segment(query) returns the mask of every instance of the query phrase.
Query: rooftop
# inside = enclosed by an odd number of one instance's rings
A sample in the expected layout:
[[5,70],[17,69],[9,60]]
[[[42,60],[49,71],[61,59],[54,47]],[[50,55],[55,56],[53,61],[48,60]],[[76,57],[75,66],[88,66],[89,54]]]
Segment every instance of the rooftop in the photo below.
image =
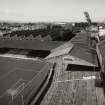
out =
[[19,40],[13,39],[15,40],[5,39],[1,39],[0,37],[0,48],[4,47],[11,48],[27,49],[38,50],[49,50],[49,51],[59,46],[65,42],[53,41],[47,41],[43,42],[45,41],[35,40]]

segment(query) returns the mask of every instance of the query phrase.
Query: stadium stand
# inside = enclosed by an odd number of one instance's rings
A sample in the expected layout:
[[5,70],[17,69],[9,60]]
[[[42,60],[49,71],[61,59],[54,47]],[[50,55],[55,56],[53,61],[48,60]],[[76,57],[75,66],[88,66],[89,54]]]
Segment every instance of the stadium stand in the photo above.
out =
[[64,44],[64,42],[60,41],[62,42],[54,41],[45,41],[45,42],[37,40],[13,40],[5,39],[7,40],[3,39],[0,39],[0,48],[6,47],[7,48],[14,48],[25,49],[40,50],[48,50],[49,51],[61,45],[62,44]]

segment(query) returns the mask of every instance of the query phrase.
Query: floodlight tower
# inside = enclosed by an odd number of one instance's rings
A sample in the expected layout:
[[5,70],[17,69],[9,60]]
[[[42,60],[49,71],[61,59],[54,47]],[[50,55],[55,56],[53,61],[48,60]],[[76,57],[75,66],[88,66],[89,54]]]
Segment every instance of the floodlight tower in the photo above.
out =
[[92,22],[91,21],[89,14],[86,10],[84,13],[84,14],[87,22],[89,26],[90,26]]

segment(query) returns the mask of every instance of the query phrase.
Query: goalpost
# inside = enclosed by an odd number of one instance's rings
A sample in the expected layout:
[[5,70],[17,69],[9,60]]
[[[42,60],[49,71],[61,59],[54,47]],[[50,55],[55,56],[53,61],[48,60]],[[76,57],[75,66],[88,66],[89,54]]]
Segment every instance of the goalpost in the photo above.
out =
[[12,90],[11,94],[12,100],[18,95],[20,94],[20,92],[24,89],[25,85],[25,83],[21,83],[23,84],[19,85],[17,89]]
[[15,89],[12,88],[8,89],[7,93],[11,96],[11,99],[9,103],[7,104],[10,105],[11,102],[12,104],[14,100],[19,94],[20,96],[19,100],[21,103],[21,105],[24,105],[24,101],[23,96],[24,95],[20,94],[25,87],[25,83],[24,82],[21,84]]

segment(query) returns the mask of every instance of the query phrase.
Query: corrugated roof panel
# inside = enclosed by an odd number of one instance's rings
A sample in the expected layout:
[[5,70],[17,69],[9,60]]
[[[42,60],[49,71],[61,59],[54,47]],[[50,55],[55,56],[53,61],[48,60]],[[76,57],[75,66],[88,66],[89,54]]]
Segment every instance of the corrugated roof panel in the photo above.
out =
[[78,34],[69,41],[74,44],[76,43],[80,44],[79,43],[84,45],[87,46],[89,45],[90,41],[89,36],[92,35],[88,32],[82,32]]
[[98,47],[102,56],[105,57],[105,40],[97,44]]
[[71,50],[73,46],[70,47],[56,51],[57,52],[53,52],[44,59],[47,59],[58,56],[66,54],[68,54],[70,50]]
[[72,64],[78,65],[91,66],[95,66],[93,67],[97,66],[91,63],[86,61],[86,60],[79,58],[78,58],[74,56],[68,55],[64,57],[63,58],[63,63]]
[[82,59],[88,62],[93,64],[94,65],[98,66],[98,63],[96,51],[92,49],[87,48],[89,47],[84,47],[80,46],[82,47],[75,45],[71,51],[70,51],[69,55],[71,55],[78,58]]
[[65,43],[56,48],[51,50],[51,52],[59,51],[60,50],[70,47],[72,47],[74,45],[69,41]]

